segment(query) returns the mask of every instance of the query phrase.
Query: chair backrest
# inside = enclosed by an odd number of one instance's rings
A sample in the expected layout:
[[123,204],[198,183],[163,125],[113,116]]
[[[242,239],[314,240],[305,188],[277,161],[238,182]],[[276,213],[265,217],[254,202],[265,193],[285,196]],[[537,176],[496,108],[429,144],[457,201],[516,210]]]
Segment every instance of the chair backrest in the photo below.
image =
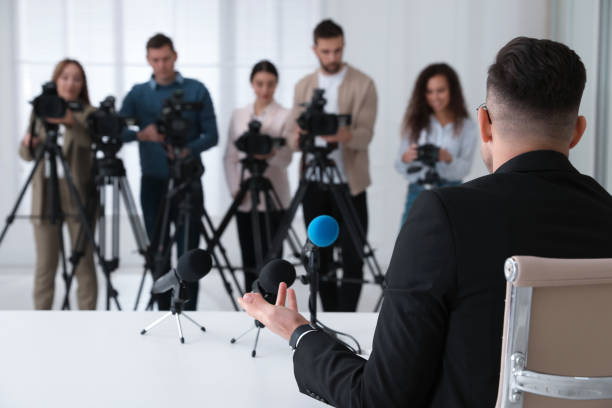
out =
[[506,261],[504,272],[508,281],[504,325],[500,382],[497,407],[506,408],[520,408],[612,407],[612,259],[555,259],[524,256],[515,256]]

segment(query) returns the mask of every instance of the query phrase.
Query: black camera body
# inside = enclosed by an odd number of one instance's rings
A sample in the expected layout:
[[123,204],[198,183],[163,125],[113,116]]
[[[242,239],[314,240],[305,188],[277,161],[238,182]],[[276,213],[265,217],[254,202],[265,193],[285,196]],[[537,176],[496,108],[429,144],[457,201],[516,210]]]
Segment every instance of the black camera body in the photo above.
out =
[[94,150],[100,151],[104,152],[105,156],[111,156],[117,153],[122,146],[121,135],[126,125],[126,120],[117,113],[115,107],[115,98],[112,96],[107,96],[100,104],[99,108],[87,116],[87,124],[92,136]]
[[112,96],[108,96],[102,102],[101,100],[99,109],[92,113],[87,118],[88,126],[93,136],[99,138],[106,136],[110,138],[119,138],[121,134],[126,126],[126,120],[116,113],[115,104],[115,98]]
[[245,153],[249,156],[256,155],[266,155],[271,153],[276,148],[282,147],[286,144],[286,140],[281,137],[272,137],[261,133],[261,122],[255,120],[251,120],[248,125],[248,130],[241,135],[234,143],[237,149]]
[[182,116],[183,111],[201,111],[204,105],[200,102],[185,102],[183,99],[184,95],[182,90],[176,90],[170,98],[164,100],[162,110],[162,118],[156,122],[158,132],[166,136],[166,142],[174,147],[179,148],[184,147],[187,143],[187,138],[190,125],[190,121]]
[[435,168],[436,164],[439,160],[439,153],[440,147],[430,143],[422,145],[418,146],[417,151],[417,157],[415,161],[422,163],[422,165],[415,165],[411,166],[407,169],[407,173],[410,174],[419,172],[425,165],[428,169],[424,177],[417,182],[427,187],[431,187],[440,183],[440,177]]
[[324,113],[324,107],[327,102],[323,95],[325,91],[318,88],[314,90],[311,102],[305,105],[306,109],[297,119],[298,126],[302,129],[307,132],[304,140],[300,139],[300,148],[308,147],[310,144],[314,144],[313,138],[317,135],[333,135],[337,133],[339,127],[351,125],[351,114],[342,114],[344,115]]
[[66,114],[67,109],[74,111],[82,111],[82,105],[77,102],[68,102],[59,96],[57,92],[57,87],[54,81],[50,81],[42,84],[42,93],[31,102],[35,115],[40,118],[54,118],[58,119],[63,118]]

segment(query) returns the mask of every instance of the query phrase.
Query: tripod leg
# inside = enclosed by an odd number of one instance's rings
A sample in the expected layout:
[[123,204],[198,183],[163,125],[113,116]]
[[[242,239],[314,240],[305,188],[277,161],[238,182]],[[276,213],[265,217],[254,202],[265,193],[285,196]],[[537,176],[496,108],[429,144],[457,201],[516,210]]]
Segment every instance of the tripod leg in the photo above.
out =
[[43,158],[44,158],[45,150],[41,149],[37,155],[35,161],[34,165],[27,178],[9,215],[7,216],[5,225],[0,236],[0,243],[2,242],[6,234],[9,227],[13,222],[17,211],[24,196],[28,186],[29,186],[34,175]]
[[182,328],[180,320],[180,313],[176,313],[174,314],[177,325],[180,341],[183,345],[185,343],[184,338],[182,330]]
[[172,315],[172,312],[168,312],[143,329],[141,330],[140,334],[143,335],[150,331],[152,329],[159,324],[164,320]]
[[201,331],[206,331],[205,327],[200,324],[192,318],[187,314],[186,313],[182,313],[182,316],[189,320],[191,322],[195,325],[199,327]]
[[275,255],[279,252],[282,247],[283,241],[286,236],[288,231],[300,205],[302,202],[310,182],[303,177],[288,209],[282,218],[278,229],[275,234],[270,247],[268,248],[268,252],[266,256],[266,261],[273,259]]
[[236,343],[238,340],[250,332],[254,329],[258,327],[254,326],[253,326],[238,336],[239,337],[233,338],[230,341],[231,345],[232,344]]
[[[207,244],[207,250],[210,254],[213,260],[214,267],[218,270],[223,283],[225,289],[233,306],[235,311],[239,310],[238,306],[234,298],[233,294],[233,290],[224,273],[223,268],[214,250],[210,245],[211,239],[203,223],[200,219],[200,231],[202,236]],[[219,240],[218,246],[226,263],[227,267],[230,271],[231,275],[241,294],[241,296],[243,295],[236,279],[234,272],[228,259],[224,249],[221,245]]]
[[254,358],[256,356],[256,352],[258,344],[261,328],[257,326],[257,330],[253,348],[251,355]]
[[110,277],[110,271],[102,255],[98,246],[95,241],[92,229],[87,219],[85,209],[75,185],[69,168],[62,153],[60,148],[56,146],[58,156],[63,167],[66,180],[72,197],[75,203],[77,204],[79,219],[85,231],[87,239],[91,244],[94,252],[98,258],[100,266],[102,267],[106,281],[107,295],[107,310],[110,310],[110,299],[113,299],[118,310],[122,310],[121,309],[118,299],[118,293],[112,285]]

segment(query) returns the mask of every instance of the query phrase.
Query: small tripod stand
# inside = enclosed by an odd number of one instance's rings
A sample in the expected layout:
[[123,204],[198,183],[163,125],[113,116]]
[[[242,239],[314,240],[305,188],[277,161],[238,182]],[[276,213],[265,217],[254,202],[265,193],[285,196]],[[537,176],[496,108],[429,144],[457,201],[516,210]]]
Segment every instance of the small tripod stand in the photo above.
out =
[[[126,177],[126,171],[122,160],[116,156],[122,145],[118,138],[109,138],[96,142],[94,152],[94,164],[93,171],[96,191],[99,203],[98,222],[98,241],[101,253],[105,256],[107,255],[106,216],[106,187],[111,185],[112,191],[111,259],[100,259],[109,271],[115,271],[119,265],[120,221],[120,198],[122,198],[128,215],[132,231],[140,254],[145,258],[144,273],[148,270],[152,270],[152,263],[149,255],[149,239],[138,213],[129,183]],[[77,265],[84,253],[84,237],[81,230],[73,256]],[[68,290],[64,300],[64,309],[68,308]],[[69,289],[74,274],[70,274],[67,285]],[[107,286],[107,293],[113,289]],[[102,157],[98,157],[97,152],[101,152]],[[107,310],[110,308],[107,297]]]
[[[197,160],[189,156],[180,158],[180,149],[175,147],[175,157],[170,166],[170,176],[164,203],[159,210],[155,235],[153,239],[154,261],[154,277],[160,277],[167,268],[173,244],[178,241],[178,227],[170,239],[166,240],[170,225],[170,215],[173,204],[177,203],[178,213],[175,226],[183,225],[184,251],[188,249],[190,233],[190,228],[192,217],[199,219],[198,229],[200,234],[208,245],[214,266],[219,272],[226,291],[235,310],[238,310],[231,285],[225,276],[224,269],[229,270],[231,277],[241,293],[239,284],[235,276],[235,272],[229,261],[225,248],[219,244],[219,248],[224,264],[222,264],[210,245],[211,237],[209,230],[215,233],[212,221],[204,208],[193,208],[192,199],[194,192],[201,195],[201,192],[195,192],[194,188],[200,188],[201,184],[197,182],[201,177],[204,171],[202,164]],[[146,269],[142,276],[134,309],[137,309],[146,276]],[[152,294],[147,305],[146,310],[152,309],[155,298]],[[206,224],[201,220],[202,216]]]
[[[68,274],[66,262],[66,251],[63,236],[63,224],[65,220],[65,215],[61,208],[57,167],[57,160],[60,161],[70,193],[72,199],[77,205],[78,218],[81,223],[81,232],[84,231],[87,242],[91,244],[103,270],[107,285],[107,309],[110,305],[110,298],[113,299],[118,309],[120,309],[117,291],[113,288],[110,278],[110,271],[104,262],[100,249],[95,242],[92,228],[86,215],[86,211],[75,185],[69,168],[63,155],[61,148],[57,143],[59,126],[55,124],[51,124],[43,120],[46,139],[36,156],[34,165],[21,191],[0,235],[0,244],[4,238],[9,227],[15,219],[15,215],[24,196],[28,186],[31,182],[35,173],[44,158],[49,165],[48,203],[51,203],[51,211],[50,220],[52,224],[58,224],[58,238],[62,268],[62,277],[66,285],[66,292],[69,292],[71,278],[74,274],[78,262],[75,257],[69,257],[72,264],[72,273]],[[34,138],[35,121],[31,125],[31,134]],[[64,304],[65,308],[70,308],[65,298]]]
[[[310,185],[322,185],[331,192],[334,201],[340,212],[342,220],[346,226],[353,245],[356,251],[367,266],[373,277],[372,283],[378,284],[384,291],[385,285],[385,278],[375,256],[373,249],[369,243],[360,222],[355,208],[351,200],[348,185],[343,179],[334,161],[327,157],[332,149],[311,146],[304,154],[302,158],[305,162],[306,153],[310,153],[313,157],[306,165],[297,190],[285,215],[268,251],[267,260],[271,259],[276,252],[280,248],[299,206],[302,202]],[[379,310],[382,303],[383,295],[381,294],[375,306],[375,311]],[[362,279],[358,283],[369,283]]]
[[184,338],[180,318],[182,316],[195,325],[200,328],[200,330],[204,332],[206,331],[205,327],[200,324],[183,311],[183,306],[188,300],[185,293],[186,289],[183,282],[179,282],[178,286],[172,289],[173,296],[172,294],[171,310],[145,328],[141,330],[140,334],[143,335],[148,332],[163,321],[171,316],[174,316],[177,326],[180,341],[183,345],[185,341]]

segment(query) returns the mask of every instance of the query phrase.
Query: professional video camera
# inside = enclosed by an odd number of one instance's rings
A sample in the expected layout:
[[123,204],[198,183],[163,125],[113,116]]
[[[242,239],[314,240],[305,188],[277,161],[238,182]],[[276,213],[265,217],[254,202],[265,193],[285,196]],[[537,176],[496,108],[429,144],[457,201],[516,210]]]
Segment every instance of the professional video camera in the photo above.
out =
[[100,102],[100,108],[87,117],[88,126],[91,133],[94,144],[94,149],[113,154],[117,152],[121,147],[122,143],[120,138],[123,130],[126,126],[126,120],[116,113],[115,104],[115,97],[109,96]]
[[419,162],[423,165],[415,165],[411,166],[407,169],[407,173],[410,174],[421,171],[426,166],[428,169],[423,178],[418,180],[418,183],[430,188],[440,183],[440,177],[436,170],[436,164],[439,160],[439,153],[440,147],[429,143],[424,145],[418,146],[416,162]]
[[182,90],[176,90],[170,98],[164,100],[162,110],[162,118],[156,122],[158,132],[166,136],[166,142],[174,147],[184,147],[187,142],[187,138],[190,124],[189,120],[182,116],[182,111],[201,111],[203,106],[201,102],[187,102],[183,101],[184,94]]
[[54,82],[50,81],[42,85],[42,93],[34,99],[31,103],[33,107],[35,115],[41,118],[63,118],[66,114],[66,110],[69,109],[73,111],[82,111],[82,105],[78,102],[68,102],[59,96],[57,92],[57,88]]
[[276,148],[284,146],[286,144],[286,140],[281,137],[272,137],[261,133],[261,121],[253,120],[248,123],[248,130],[239,137],[234,143],[237,149],[245,153],[250,156],[253,155],[266,155],[272,152]]
[[314,137],[318,135],[333,135],[337,133],[339,127],[343,126],[347,126],[351,124],[351,114],[341,114],[343,115],[324,113],[323,109],[327,101],[323,95],[325,91],[319,88],[315,89],[310,103],[305,104],[306,110],[298,117],[297,122],[300,128],[308,133],[300,137],[299,145],[302,150],[307,149],[314,146]]

